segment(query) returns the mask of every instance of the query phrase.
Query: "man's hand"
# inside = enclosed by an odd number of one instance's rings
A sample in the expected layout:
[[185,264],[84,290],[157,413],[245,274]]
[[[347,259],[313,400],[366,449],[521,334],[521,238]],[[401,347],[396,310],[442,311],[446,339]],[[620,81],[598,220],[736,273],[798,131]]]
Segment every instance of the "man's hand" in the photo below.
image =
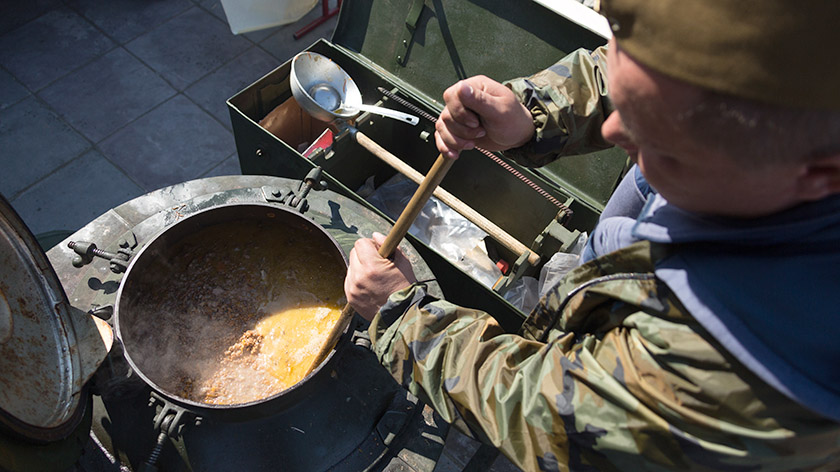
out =
[[372,239],[358,239],[349,255],[349,266],[344,285],[345,291],[348,301],[361,316],[370,321],[392,293],[404,289],[416,281],[410,262],[401,251],[397,248],[393,256],[393,261],[380,256],[378,252],[379,248],[384,242],[385,236],[375,232]]
[[449,158],[457,158],[459,151],[479,147],[494,151],[500,151],[520,146],[530,140],[535,130],[530,112],[518,100],[511,90],[499,83],[485,76],[476,76],[457,82],[444,92],[445,107],[436,123],[435,139],[439,151]]

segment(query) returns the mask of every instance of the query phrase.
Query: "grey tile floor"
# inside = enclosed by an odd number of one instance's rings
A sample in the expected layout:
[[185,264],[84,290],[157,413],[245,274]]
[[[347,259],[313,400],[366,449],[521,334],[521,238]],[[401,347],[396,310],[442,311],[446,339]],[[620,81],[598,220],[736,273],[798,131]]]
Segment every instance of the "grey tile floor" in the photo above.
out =
[[[239,35],[231,34],[220,0],[0,0],[0,192],[12,205],[35,235],[56,230],[76,230],[111,208],[133,198],[165,186],[197,178],[241,173],[225,100],[320,38],[329,38],[335,25],[335,17],[297,41],[291,34],[321,15],[320,5],[295,24]],[[461,471],[479,445],[453,430],[435,472]],[[499,472],[519,470],[501,456],[490,469]]]
[[291,34],[321,15],[320,5],[297,23],[242,35],[232,35],[219,0],[0,0],[0,190],[35,234],[56,230],[75,230],[117,204],[161,187],[196,178],[240,173],[225,100],[321,37],[329,38],[335,25],[335,17],[297,41]]

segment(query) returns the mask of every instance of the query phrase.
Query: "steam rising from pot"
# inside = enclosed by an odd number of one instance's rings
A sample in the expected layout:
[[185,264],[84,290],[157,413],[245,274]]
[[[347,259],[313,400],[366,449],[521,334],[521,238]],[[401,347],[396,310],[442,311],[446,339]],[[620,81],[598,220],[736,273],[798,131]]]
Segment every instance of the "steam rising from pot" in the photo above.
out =
[[[298,221],[299,216],[278,212],[274,216],[256,219],[240,219],[214,224],[188,224],[169,235],[164,234],[141,253],[143,261],[136,261],[121,289],[118,311],[119,330],[127,354],[137,370],[157,387],[176,397],[200,403],[209,400],[207,385],[229,378],[241,400],[232,403],[245,403],[276,394],[289,386],[272,380],[272,375],[253,375],[256,359],[236,366],[236,357],[259,354],[263,336],[252,337],[255,346],[237,354],[232,349],[255,329],[261,320],[275,313],[312,307],[341,306],[345,303],[343,289],[346,262],[333,241],[311,223]],[[270,365],[259,370],[264,374]]]

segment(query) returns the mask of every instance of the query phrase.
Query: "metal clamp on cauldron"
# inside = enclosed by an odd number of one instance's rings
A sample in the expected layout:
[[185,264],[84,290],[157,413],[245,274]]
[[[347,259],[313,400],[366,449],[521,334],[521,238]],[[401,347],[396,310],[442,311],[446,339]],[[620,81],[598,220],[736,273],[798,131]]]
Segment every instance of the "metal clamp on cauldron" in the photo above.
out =
[[288,188],[283,190],[267,186],[262,187],[263,196],[267,202],[276,202],[284,204],[299,211],[301,213],[305,213],[308,208],[306,197],[311,190],[321,191],[327,189],[328,185],[326,181],[321,179],[322,171],[320,167],[316,167],[310,171],[298,187],[297,192]]
[[71,249],[73,249],[76,254],[72,262],[73,266],[79,268],[91,262],[96,257],[98,257],[109,260],[109,267],[111,271],[117,274],[126,272],[128,266],[128,262],[133,254],[133,250],[137,245],[136,237],[130,231],[127,237],[118,242],[120,248],[116,253],[102,250],[98,248],[94,243],[81,241],[69,241],[67,245]]
[[154,419],[154,430],[158,433],[155,445],[148,457],[141,465],[139,469],[140,472],[152,472],[158,470],[157,464],[167,439],[171,439],[176,440],[180,438],[183,429],[187,424],[189,419],[193,419],[195,426],[199,426],[202,422],[202,418],[196,415],[191,411],[176,405],[170,402],[153,391],[150,396],[149,407],[161,407]]

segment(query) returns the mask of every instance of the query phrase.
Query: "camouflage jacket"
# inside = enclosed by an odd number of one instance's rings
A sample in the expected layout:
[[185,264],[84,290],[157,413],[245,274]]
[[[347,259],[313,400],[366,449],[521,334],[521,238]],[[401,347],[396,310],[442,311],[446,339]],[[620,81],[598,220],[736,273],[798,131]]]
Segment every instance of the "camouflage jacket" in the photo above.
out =
[[606,47],[601,47],[591,52],[580,49],[568,55],[552,66],[529,77],[514,79],[505,83],[532,114],[536,130],[533,139],[521,147],[505,151],[505,156],[526,167],[538,167],[549,163],[561,156],[582,154],[612,147],[611,143],[604,140],[600,131],[601,125],[613,109],[607,94],[606,69]]
[[642,241],[577,268],[545,296],[517,334],[506,334],[490,315],[430,297],[419,284],[393,295],[370,325],[375,354],[396,379],[466,434],[495,446],[523,470],[840,470],[840,425],[810,412],[768,386],[726,352],[686,311],[671,291],[653,273],[655,260],[663,256],[661,246]]
[[[641,242],[599,258],[571,272],[560,285],[547,294],[517,334],[505,333],[490,315],[429,297],[420,284],[392,295],[370,327],[376,355],[393,376],[465,433],[497,447],[523,470],[840,470],[840,425],[803,408],[765,383],[725,350],[687,311],[673,292],[654,273],[654,263],[664,257],[665,246]],[[507,84],[534,115],[536,138],[521,148],[504,152],[524,165],[541,166],[563,155],[589,152],[608,146],[600,136],[600,125],[612,109],[606,96],[604,49],[590,53],[578,50],[547,70]]]

